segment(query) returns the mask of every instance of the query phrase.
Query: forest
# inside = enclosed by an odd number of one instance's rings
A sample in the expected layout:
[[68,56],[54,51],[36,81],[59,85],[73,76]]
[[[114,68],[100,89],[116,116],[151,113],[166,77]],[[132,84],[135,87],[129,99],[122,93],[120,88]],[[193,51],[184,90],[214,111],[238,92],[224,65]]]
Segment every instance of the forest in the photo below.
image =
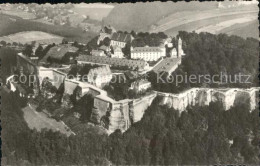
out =
[[[257,39],[251,38],[244,39],[240,37],[236,36],[229,36],[225,34],[214,35],[209,33],[202,33],[198,34],[194,32],[188,33],[189,32],[180,31],[178,36],[175,38],[173,38],[173,42],[176,47],[177,38],[181,37],[183,44],[183,49],[186,55],[182,59],[182,64],[171,75],[175,76],[178,75],[183,77],[188,76],[195,75],[198,79],[199,75],[208,75],[212,76],[217,75],[225,75],[231,77],[230,81],[226,81],[226,77],[219,77],[218,82],[216,83],[203,80],[193,83],[189,81],[184,83],[184,81],[176,86],[176,82],[170,83],[157,82],[156,75],[153,71],[149,73],[149,80],[153,83],[153,88],[159,91],[170,92],[176,93],[192,87],[234,87],[245,88],[258,86],[258,70],[257,72],[259,57],[259,43]],[[234,82],[236,76],[240,75],[238,74],[245,75],[240,81]],[[161,73],[166,81],[166,76],[171,73]],[[246,76],[250,76],[248,81]]]
[[8,93],[3,90],[1,95],[2,99],[1,123],[2,127],[2,163],[13,165],[23,163],[27,165],[53,165],[57,164],[62,165],[70,165],[74,164],[81,165],[85,164],[90,165],[108,165],[111,163],[119,165],[179,165],[198,164],[202,165],[213,164],[255,164],[259,163],[258,153],[259,149],[258,145],[259,129],[258,110],[249,111],[249,106],[244,103],[234,107],[225,112],[221,103],[212,103],[208,106],[201,107],[195,106],[182,113],[159,104],[161,98],[156,98],[151,105],[146,111],[141,121],[134,124],[124,133],[119,130],[117,130],[109,136],[91,128],[81,130],[75,135],[67,137],[61,133],[45,130],[38,132],[35,130],[30,130],[23,118],[23,113],[20,109],[25,106],[25,101],[19,98],[18,95],[12,92]]

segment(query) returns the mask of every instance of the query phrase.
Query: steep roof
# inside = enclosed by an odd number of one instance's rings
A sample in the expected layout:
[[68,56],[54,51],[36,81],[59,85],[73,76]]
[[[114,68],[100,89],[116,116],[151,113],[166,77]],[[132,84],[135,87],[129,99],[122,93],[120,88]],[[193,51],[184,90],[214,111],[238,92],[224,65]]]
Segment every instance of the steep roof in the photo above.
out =
[[113,66],[124,66],[132,68],[144,69],[147,65],[147,61],[146,63],[144,60],[133,60],[118,58],[112,58],[101,56],[93,56],[83,55],[81,54],[77,59],[78,61],[82,61],[95,63],[106,64]]
[[163,60],[157,65],[153,68],[153,71],[157,73],[164,72],[168,72],[172,70],[179,62],[180,64],[181,58],[166,58]]
[[102,66],[91,69],[90,70],[88,74],[93,75],[107,75],[112,74],[112,73],[109,66],[107,65],[103,65],[105,66]]
[[131,53],[135,53],[148,52],[163,52],[163,48],[161,47],[134,47],[132,51],[131,52]]
[[133,37],[129,34],[121,33],[113,33],[111,39],[112,40],[122,42],[128,43],[126,42],[131,42],[132,38]]
[[62,59],[64,55],[68,52],[75,52],[79,49],[78,48],[67,44],[65,45],[61,45],[55,46],[51,48],[50,49],[47,53],[42,60],[42,61],[46,61],[48,57],[51,57],[57,59]]

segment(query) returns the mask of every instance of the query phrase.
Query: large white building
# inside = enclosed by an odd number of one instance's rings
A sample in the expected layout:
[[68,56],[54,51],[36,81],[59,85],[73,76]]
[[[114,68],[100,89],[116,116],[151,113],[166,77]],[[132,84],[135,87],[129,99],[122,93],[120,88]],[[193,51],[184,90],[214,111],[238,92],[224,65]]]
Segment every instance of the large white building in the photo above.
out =
[[146,61],[157,61],[159,58],[167,56],[166,55],[166,48],[164,47],[151,47],[145,46],[147,47],[138,47],[132,48],[131,46],[131,59],[142,59]]

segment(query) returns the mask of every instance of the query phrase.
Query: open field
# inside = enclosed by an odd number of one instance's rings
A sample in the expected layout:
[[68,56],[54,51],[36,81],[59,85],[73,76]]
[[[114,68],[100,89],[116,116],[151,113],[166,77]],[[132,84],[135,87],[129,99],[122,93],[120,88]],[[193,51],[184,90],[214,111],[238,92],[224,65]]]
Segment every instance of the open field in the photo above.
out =
[[32,13],[27,12],[20,10],[13,9],[11,10],[2,10],[2,13],[5,14],[19,17],[23,19],[34,19],[36,18],[34,14]]
[[77,41],[81,43],[86,43],[92,39],[96,34],[96,33],[90,31],[86,32],[84,32],[79,28],[70,27],[58,25],[49,25],[42,23],[29,20],[25,20],[18,17],[6,15],[4,14],[0,14],[0,23],[1,21],[0,28],[0,36],[5,36],[16,33],[20,32],[29,31],[40,31],[52,34],[66,38],[69,41]]
[[245,23],[250,22],[257,19],[257,15],[253,15],[248,17],[243,17],[234,19],[221,22],[214,25],[212,25],[206,26],[196,30],[196,32],[200,33],[201,32],[208,32],[214,34],[218,33],[220,30],[221,32],[221,30],[234,25],[237,24],[241,24]]
[[[251,18],[256,16],[258,15],[246,14],[242,15],[242,16],[238,14],[239,15],[233,15],[218,17],[206,19],[196,21],[181,25],[170,29],[164,32],[167,34],[171,36],[176,36],[178,33],[178,31],[186,31],[190,32],[195,31],[200,32],[202,32],[198,30],[205,27],[211,27],[218,24],[222,22],[227,22],[241,18]],[[223,30],[227,28],[228,26],[222,26],[219,30],[218,32],[214,32],[217,33],[226,33]],[[228,25],[231,27],[235,25],[237,25],[238,24],[234,22],[230,25]],[[236,34],[239,36],[241,36],[241,34]]]
[[101,20],[109,14],[114,7],[115,6],[104,4],[84,4],[80,3],[82,4],[74,4],[74,8],[72,10],[77,13],[81,15],[89,16],[92,19],[101,21]]
[[168,1],[163,3],[157,1],[149,3],[129,3],[115,4],[115,6],[108,16],[104,19],[105,23],[110,25],[114,27],[119,30],[128,31],[134,30],[139,32],[142,31],[148,31],[150,26],[155,23],[167,16],[173,13],[184,11],[205,10],[215,9],[217,6],[217,2],[205,2],[201,3],[193,2],[180,2],[176,3]]
[[258,11],[256,10],[250,11],[252,10],[229,10],[223,9],[219,10],[217,9],[215,10],[195,11],[187,11],[175,13],[159,21],[151,28],[150,32],[158,32],[163,31],[163,32],[171,29],[177,27],[191,23],[207,19],[212,19],[220,17],[238,16],[242,17],[246,15],[249,15],[250,17],[257,16]]
[[221,30],[220,33],[226,33],[230,35],[235,35],[240,36],[245,38],[247,37],[251,37],[259,39],[259,32],[258,25],[259,27],[259,22],[258,20],[254,20],[254,21],[249,22],[245,24],[241,23],[240,24],[236,24],[232,26]]
[[24,118],[27,123],[29,128],[31,129],[35,129],[34,128],[38,131],[40,131],[45,128],[55,131],[58,131],[62,133],[67,135],[68,136],[72,134],[72,131],[68,130],[66,129],[68,129],[65,124],[61,122],[57,122],[56,120],[49,118],[48,118],[46,114],[42,112],[37,112],[34,107],[29,105],[29,106],[26,107],[22,109],[24,113]]
[[6,36],[2,37],[0,37],[0,41],[4,40],[5,41],[10,43],[14,42],[24,44],[29,44],[33,42],[34,41],[37,43],[44,44],[61,43],[63,39],[64,38],[56,35],[55,35],[39,31],[24,31],[26,32],[21,32]]

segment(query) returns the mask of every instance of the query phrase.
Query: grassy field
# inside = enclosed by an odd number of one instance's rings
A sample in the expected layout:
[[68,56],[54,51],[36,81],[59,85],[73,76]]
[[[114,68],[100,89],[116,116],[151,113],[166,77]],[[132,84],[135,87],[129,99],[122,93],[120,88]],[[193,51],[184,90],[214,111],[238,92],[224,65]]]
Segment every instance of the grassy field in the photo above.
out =
[[126,31],[124,30],[131,31],[131,30],[138,31],[148,31],[150,26],[155,23],[167,16],[173,13],[183,11],[205,10],[208,9],[208,10],[213,9],[217,7],[217,2],[205,2],[201,3],[195,2],[178,2],[176,3],[168,1],[163,3],[159,2],[144,3],[138,2],[140,3],[124,3],[115,5],[114,9],[109,13],[108,17],[104,19],[105,23],[114,26],[116,29]]
[[48,44],[57,43],[61,43],[63,39],[63,37],[47,33],[38,31],[24,31],[26,32],[21,32],[6,36],[2,37],[0,37],[0,41],[4,40],[5,41],[10,43],[15,42],[23,44],[29,44],[33,42],[34,40],[37,44],[38,43],[44,44],[42,43]]
[[245,38],[247,37],[251,37],[259,39],[259,31],[258,27],[259,25],[259,21],[257,20],[255,20],[246,24],[236,24],[232,26],[221,30],[220,33],[226,33],[230,35],[235,35],[240,36]]
[[[200,32],[198,30],[204,27],[216,25],[216,24],[227,21],[241,18],[242,17],[247,17],[247,16],[248,15],[242,15],[244,16],[238,15],[232,15],[228,16],[225,16],[212,18],[200,20],[192,22],[175,27],[170,29],[164,32],[167,34],[171,36],[176,36],[178,33],[178,31],[187,31],[189,32],[196,31]],[[225,33],[225,31],[221,30],[217,33]],[[242,34],[238,34],[239,37]],[[249,18],[250,17],[250,13],[248,16]]]
[[[250,10],[239,10],[235,9],[233,10],[221,9],[217,9],[215,10],[195,11],[187,11],[175,13],[163,19],[156,23],[155,27],[154,27],[149,31],[151,32],[155,32],[166,31],[176,27],[203,20],[207,19],[212,19],[220,17],[228,17],[236,16],[244,17],[245,15],[249,15],[250,17],[254,16],[257,17],[257,10],[252,11]],[[214,23],[213,21],[213,24],[216,24],[216,22]]]
[[36,18],[34,14],[32,13],[27,12],[15,9],[11,9],[13,10],[3,10],[2,13],[5,14],[19,17],[25,19],[34,19]]
[[257,15],[254,16],[244,17],[242,17],[238,18],[225,21],[217,23],[218,24],[215,24],[207,26],[201,28],[196,30],[196,32],[208,32],[214,34],[215,34],[228,27],[230,27],[236,24],[247,24],[248,22],[252,22],[252,21],[257,19]]
[[34,110],[36,109],[32,107],[34,106],[28,106],[22,109],[24,113],[24,118],[27,123],[29,128],[31,129],[35,129],[34,128],[38,131],[40,131],[45,128],[48,129],[55,131],[58,131],[62,133],[67,135],[68,136],[72,134],[72,131],[66,129],[68,129],[64,123],[60,122],[58,122],[55,120],[47,117],[47,115],[42,112],[38,112]]
[[101,21],[101,20],[109,14],[114,7],[115,6],[104,4],[74,4],[74,8],[72,10],[77,13],[81,15],[89,16],[92,19]]
[[43,23],[31,21],[29,20],[25,20],[18,17],[1,14],[0,15],[0,23],[1,21],[0,28],[0,36],[5,36],[16,33],[20,32],[29,31],[40,31],[52,34],[66,38],[69,41],[77,41],[82,43],[86,43],[92,39],[97,34],[93,32],[83,32],[81,29],[77,28],[63,26],[57,25],[48,25]]

